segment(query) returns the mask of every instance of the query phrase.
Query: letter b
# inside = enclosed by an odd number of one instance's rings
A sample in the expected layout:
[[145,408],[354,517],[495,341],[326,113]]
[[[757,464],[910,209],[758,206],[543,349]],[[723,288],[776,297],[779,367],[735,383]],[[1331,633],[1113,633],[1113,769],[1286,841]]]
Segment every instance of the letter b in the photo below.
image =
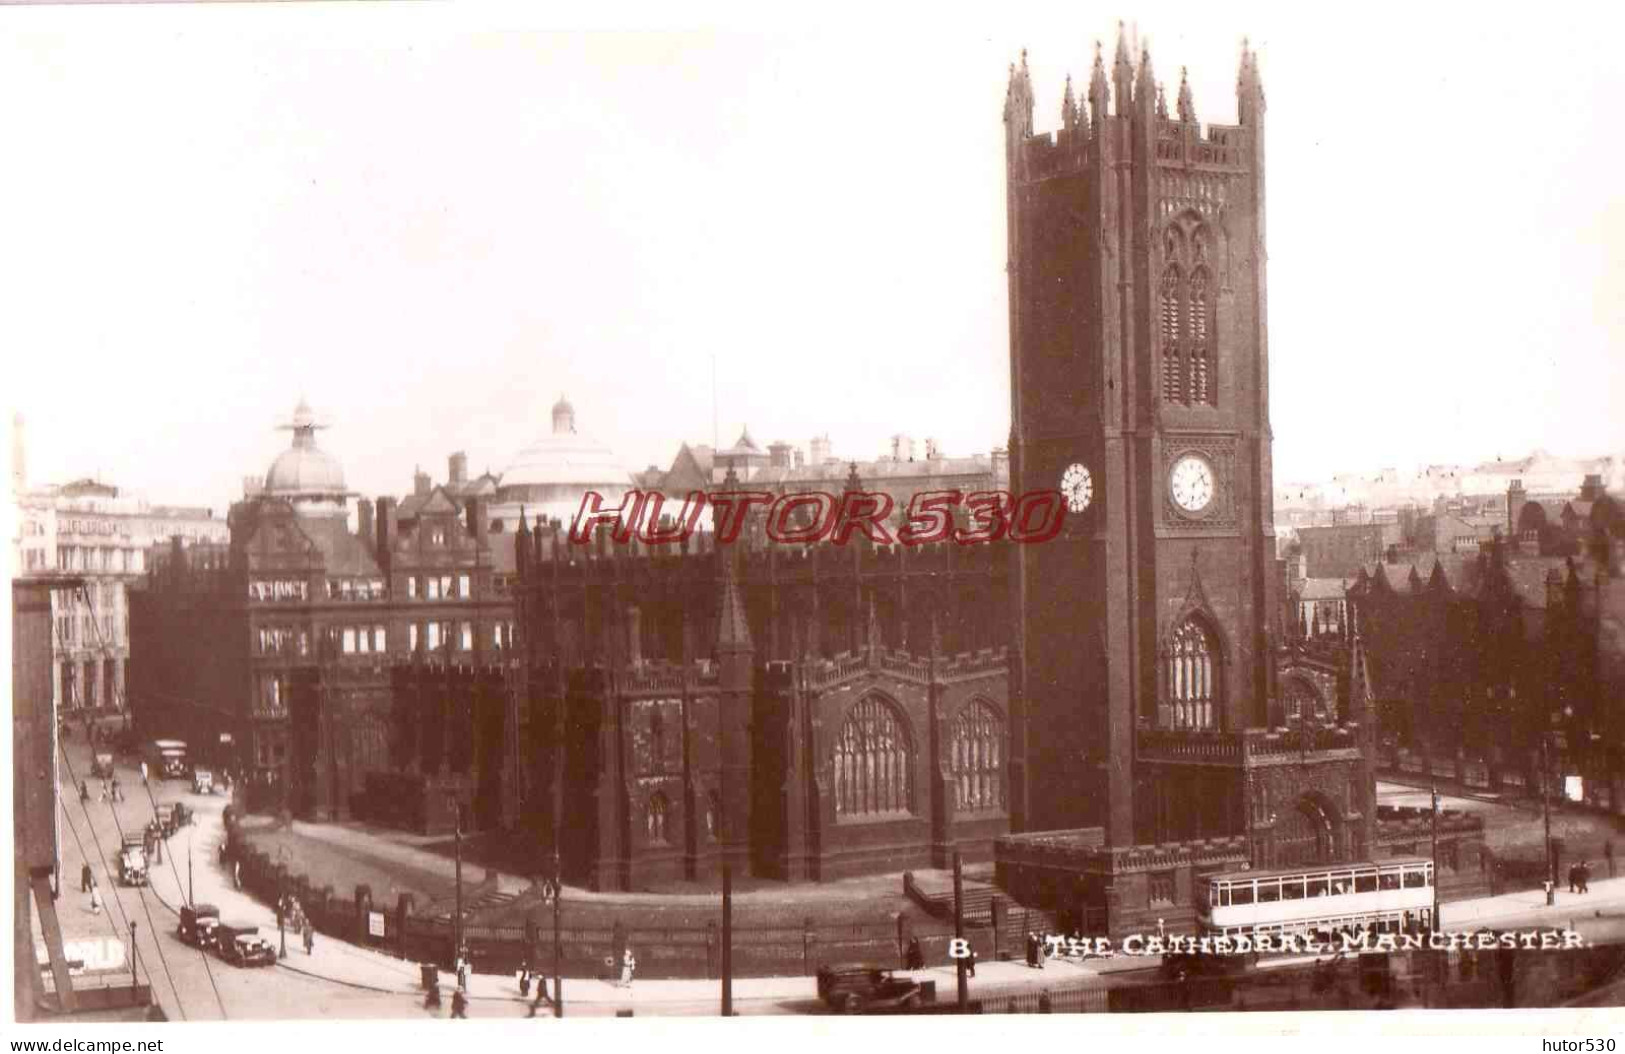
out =
[[949,940],[948,951],[949,957],[953,959],[964,959],[969,957],[971,953],[970,945],[966,938],[956,937]]

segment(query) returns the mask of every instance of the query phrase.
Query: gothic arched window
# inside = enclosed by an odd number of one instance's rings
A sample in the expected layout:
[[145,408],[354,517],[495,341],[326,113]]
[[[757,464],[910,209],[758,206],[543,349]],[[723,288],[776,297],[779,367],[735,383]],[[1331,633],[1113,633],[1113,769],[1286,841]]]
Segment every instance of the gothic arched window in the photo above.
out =
[[662,792],[656,791],[648,800],[646,819],[648,842],[655,845],[665,844],[667,840],[667,820],[669,809],[669,801]]
[[1210,281],[1207,269],[1198,267],[1191,276],[1187,301],[1188,320],[1187,325],[1189,372],[1189,386],[1188,401],[1194,405],[1210,405],[1214,403],[1214,387],[1210,373],[1209,319],[1210,303]]
[[1173,728],[1215,728],[1217,649],[1210,635],[1195,618],[1185,620],[1173,633],[1167,657],[1167,690]]
[[1171,264],[1164,272],[1161,282],[1159,325],[1162,353],[1162,396],[1165,401],[1174,402],[1181,400],[1183,381],[1180,341],[1180,305],[1181,283],[1178,267]]
[[838,818],[907,813],[912,811],[912,746],[903,719],[890,704],[874,695],[861,700],[851,708],[835,741],[832,758],[835,807]]
[[956,812],[999,810],[1004,807],[1003,768],[1005,741],[1005,724],[1000,714],[988,703],[977,700],[962,709],[953,721],[950,733],[950,772]]
[[1299,678],[1294,677],[1286,680],[1283,686],[1284,715],[1287,721],[1314,720],[1324,720],[1326,716],[1324,710],[1324,706],[1318,694],[1307,684]]

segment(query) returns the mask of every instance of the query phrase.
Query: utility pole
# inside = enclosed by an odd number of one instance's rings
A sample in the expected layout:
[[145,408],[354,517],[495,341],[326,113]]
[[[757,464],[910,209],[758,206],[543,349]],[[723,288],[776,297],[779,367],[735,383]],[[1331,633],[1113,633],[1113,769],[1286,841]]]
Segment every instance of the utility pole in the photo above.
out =
[[732,1003],[731,906],[732,895],[731,884],[731,866],[725,859],[722,866],[722,920],[721,943],[721,1015],[726,1018],[733,1016]]
[[1438,823],[1441,801],[1435,782],[1432,789],[1431,800],[1431,846],[1433,898],[1431,920],[1431,929],[1435,932],[1441,931],[1439,884],[1440,879],[1438,857]]
[[461,849],[461,804],[454,797],[451,802],[454,810],[455,902],[455,910],[453,927],[454,949],[454,963],[459,962],[461,958],[463,945],[462,936],[462,872]]
[[1556,867],[1552,844],[1549,799],[1549,732],[1543,732],[1541,738],[1541,766],[1540,779],[1543,814],[1544,840],[1548,877],[1547,905],[1555,903],[1555,890],[1557,882]]
[[132,989],[138,986],[136,934],[138,922],[132,918],[129,922],[130,936],[130,954],[132,977]]
[[[964,934],[963,919],[962,863],[959,851],[955,849],[953,856],[954,927],[955,945],[956,949],[966,947],[962,942]],[[955,958],[957,982],[957,1006],[960,1013],[966,1012],[968,1001],[967,961],[965,957]]]
[[557,843],[558,837],[557,820],[555,820],[553,864],[554,878],[553,901],[553,960],[554,990],[553,1009],[555,1018],[563,1017],[561,958],[562,960],[561,923],[562,878],[559,850]]
[[188,905],[195,905],[193,878],[193,827],[188,824]]

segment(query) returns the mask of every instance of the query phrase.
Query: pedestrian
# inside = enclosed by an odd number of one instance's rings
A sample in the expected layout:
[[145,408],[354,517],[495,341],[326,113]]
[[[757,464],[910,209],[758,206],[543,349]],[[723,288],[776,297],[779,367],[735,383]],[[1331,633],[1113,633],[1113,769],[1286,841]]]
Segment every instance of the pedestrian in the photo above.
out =
[[459,991],[466,992],[469,986],[469,965],[466,959],[459,955],[456,965],[457,986]]
[[907,952],[907,968],[911,970],[919,970],[923,968],[923,952],[921,944],[917,936],[911,936],[908,943]]
[[102,906],[102,901],[98,886],[92,877],[90,892],[90,911],[94,914],[100,914]]
[[966,961],[967,975],[970,979],[976,977],[976,965],[977,957],[974,948],[969,948]]
[[307,919],[304,926],[303,934],[305,949],[308,957],[313,954],[315,932],[313,924]]
[[1578,893],[1578,865],[1571,865],[1567,873],[1568,882],[1571,893]]
[[1037,968],[1038,964],[1038,953],[1039,945],[1036,933],[1030,931],[1026,940],[1026,959],[1027,965],[1031,968]]
[[621,977],[621,985],[627,988],[631,987],[633,980],[636,963],[631,947],[627,947],[624,952]]
[[90,798],[90,794],[87,781],[80,781],[80,798],[81,802],[88,802]]
[[149,781],[149,776],[148,763],[143,760],[140,766],[142,782],[146,785]]
[[529,993],[531,981],[529,970],[522,967],[518,972],[518,985],[520,994],[522,999],[529,997]]
[[88,863],[83,863],[81,871],[81,891],[85,893],[89,892],[93,883],[93,876],[92,871]]
[[1584,894],[1589,893],[1589,886],[1590,870],[1588,861],[1582,861],[1579,866],[1579,893]]
[[241,866],[240,861],[233,861],[233,876],[235,888],[240,891],[243,887],[241,875]]
[[101,780],[100,790],[99,803],[103,803],[107,802],[109,795],[109,786],[107,780]]
[[425,998],[424,1009],[438,1009],[441,1005],[441,1001],[438,983],[432,985],[427,989]]
[[115,777],[112,781],[111,785],[112,795],[113,802],[119,802],[123,801],[122,789],[119,780]]
[[450,1018],[459,1019],[466,1019],[467,999],[463,990],[459,988],[453,992]]

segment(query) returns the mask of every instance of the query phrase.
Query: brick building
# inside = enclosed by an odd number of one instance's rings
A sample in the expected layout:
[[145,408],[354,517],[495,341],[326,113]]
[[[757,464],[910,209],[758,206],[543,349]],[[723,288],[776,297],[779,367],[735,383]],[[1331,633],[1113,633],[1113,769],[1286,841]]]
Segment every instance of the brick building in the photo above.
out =
[[[504,594],[513,549],[491,544],[479,496],[457,500],[438,487],[416,500],[408,527],[400,526],[396,498],[359,503],[357,532],[348,526],[350,498],[339,462],[316,445],[316,418],[302,402],[289,425],[294,440],[246,499],[230,510],[230,544],[181,548],[156,556],[146,581],[131,597],[131,698],[142,736],[186,739],[197,757],[236,769],[248,777],[250,807],[286,806],[303,818],[345,818],[368,807],[366,773],[390,771],[394,666],[405,664],[454,672],[455,706],[470,706],[472,670],[499,667],[513,646],[512,601]],[[461,755],[415,783],[420,812],[440,818],[449,795],[479,806],[486,824],[499,822],[502,780],[514,778],[506,758],[480,754],[478,767]]]

